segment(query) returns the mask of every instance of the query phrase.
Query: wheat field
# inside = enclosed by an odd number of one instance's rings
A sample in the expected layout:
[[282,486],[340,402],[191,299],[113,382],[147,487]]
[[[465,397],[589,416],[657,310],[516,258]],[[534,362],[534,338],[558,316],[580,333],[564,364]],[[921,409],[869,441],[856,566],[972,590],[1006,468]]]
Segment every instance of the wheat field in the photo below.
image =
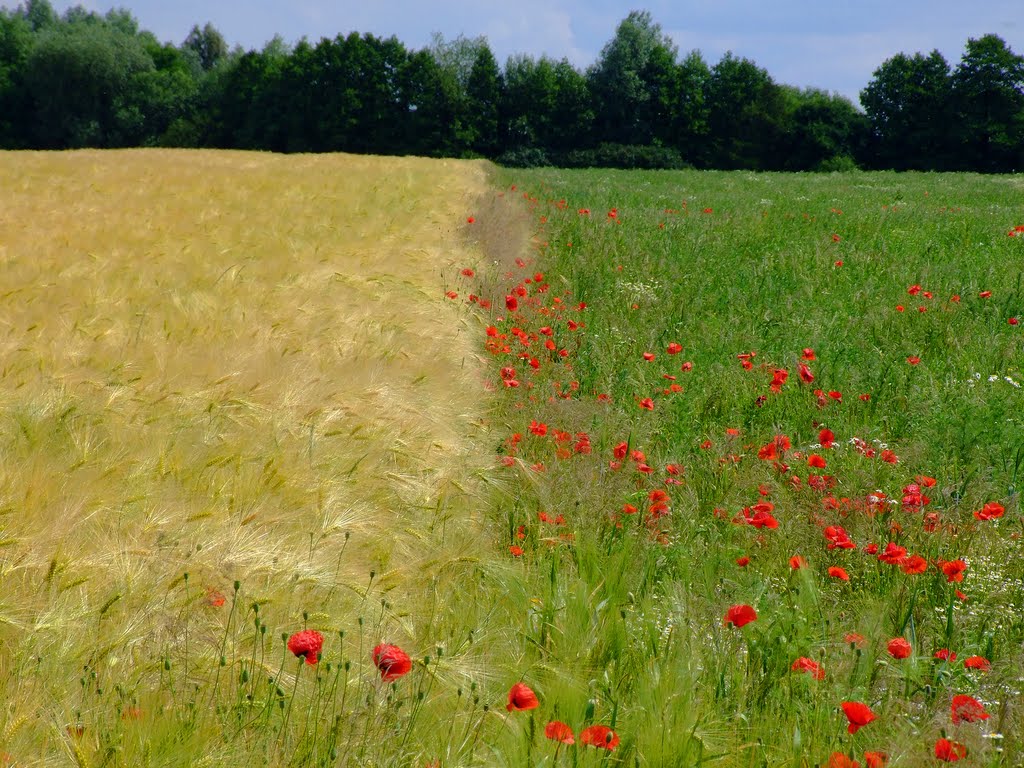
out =
[[[472,555],[476,540],[474,475],[488,453],[468,436],[481,435],[478,321],[443,296],[442,283],[482,258],[465,236],[467,214],[486,189],[485,168],[477,162],[343,156],[278,156],[255,153],[133,150],[116,152],[0,153],[0,702],[1,764],[117,764],[159,753],[161,715],[202,707],[251,654],[254,668],[276,669],[278,656],[265,660],[243,622],[272,637],[312,625],[325,632],[366,627],[365,634],[417,647],[437,612],[459,612],[458,595],[444,585]],[[195,725],[157,764],[187,764],[201,754],[208,764],[256,752],[277,763],[271,747],[240,747]],[[291,665],[277,678],[282,685],[296,672]]]

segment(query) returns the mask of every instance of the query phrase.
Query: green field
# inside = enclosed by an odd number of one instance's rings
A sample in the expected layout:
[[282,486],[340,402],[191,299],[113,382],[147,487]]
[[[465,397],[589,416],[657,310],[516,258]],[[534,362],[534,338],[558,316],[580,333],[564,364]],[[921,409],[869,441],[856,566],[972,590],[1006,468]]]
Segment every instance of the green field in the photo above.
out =
[[[958,757],[969,766],[1024,766],[1024,571],[1018,475],[1024,464],[1024,238],[1007,234],[1024,221],[1024,181],[1014,177],[874,173],[807,175],[690,172],[492,171],[487,191],[479,164],[364,158],[134,152],[1,156],[0,241],[8,319],[2,361],[0,559],[0,765],[112,766],[263,765],[370,766],[920,766]],[[187,157],[193,173],[148,198],[125,196]]]

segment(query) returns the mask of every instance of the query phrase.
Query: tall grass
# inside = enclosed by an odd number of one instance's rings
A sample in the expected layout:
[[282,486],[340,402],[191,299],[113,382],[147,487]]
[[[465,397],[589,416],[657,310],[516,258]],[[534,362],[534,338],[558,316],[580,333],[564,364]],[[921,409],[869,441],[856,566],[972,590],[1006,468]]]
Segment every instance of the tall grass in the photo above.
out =
[[[0,256],[4,261],[0,445],[4,451],[0,548],[0,762],[33,765],[595,766],[600,765],[840,766],[936,764],[936,750],[985,766],[1021,765],[1022,531],[1017,481],[1022,462],[1020,268],[1024,239],[1005,235],[1023,219],[1018,179],[956,175],[535,172],[495,173],[490,192],[480,164],[349,157],[281,157],[235,153],[130,152],[0,157]],[[876,717],[851,735],[842,703],[864,703]],[[323,637],[320,655],[294,643],[307,628]],[[984,710],[955,708],[955,694],[973,696]],[[882,562],[889,542],[908,551]]]

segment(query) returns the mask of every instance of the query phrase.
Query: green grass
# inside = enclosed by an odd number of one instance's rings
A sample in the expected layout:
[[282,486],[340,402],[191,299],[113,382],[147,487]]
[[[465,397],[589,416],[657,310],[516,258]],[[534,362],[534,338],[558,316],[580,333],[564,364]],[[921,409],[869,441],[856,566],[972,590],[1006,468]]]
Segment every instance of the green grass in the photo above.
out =
[[[540,604],[538,624],[524,629],[554,711],[576,727],[595,717],[613,724],[623,740],[613,758],[627,764],[824,765],[832,752],[884,751],[902,766],[934,763],[934,743],[944,733],[965,744],[975,764],[1018,765],[1022,756],[1020,692],[1024,594],[1018,485],[1024,452],[1021,327],[1008,322],[1024,310],[1021,283],[1024,243],[1006,233],[1023,218],[1020,179],[956,175],[796,175],[534,171],[503,175],[524,199],[538,227],[538,259],[551,291],[526,301],[496,328],[553,326],[557,344],[572,351],[564,361],[543,350],[538,372],[523,367],[519,388],[505,389],[501,413],[508,432],[523,434],[513,472],[536,477],[507,499],[509,531],[527,525],[523,578]],[[533,419],[567,432],[589,432],[594,454],[558,460],[553,439],[529,434]],[[892,541],[928,560],[926,573],[911,576],[862,550]],[[564,513],[576,542],[553,550],[539,542],[549,532],[535,522],[538,510]],[[992,717],[982,723],[950,725],[952,695],[969,694],[984,702]],[[775,531],[735,523],[740,511],[762,499],[759,488],[774,505]],[[902,510],[904,490],[918,475],[937,478],[924,512]],[[865,701],[879,718],[854,736],[847,734],[841,701]],[[586,327],[573,333],[551,315],[551,293],[565,291],[567,304],[586,303],[585,311],[565,314]],[[654,474],[644,475],[627,456],[621,469],[609,468],[613,446],[622,441],[644,452]],[[731,604],[753,604],[759,619],[742,629],[724,628],[721,619]],[[784,468],[757,455],[777,434],[791,438]],[[860,549],[826,549],[823,528],[841,524]],[[816,658],[828,672],[821,682],[789,671],[798,656]],[[667,489],[672,513],[644,521],[651,490]],[[968,563],[963,583],[950,583],[936,563],[963,559]],[[1002,520],[979,522],[971,513],[992,500],[1006,505]],[[909,660],[892,659],[885,644],[902,635],[915,649]],[[798,370],[803,348],[814,349],[813,384],[801,383]],[[959,662],[976,654],[992,661],[990,673],[970,672]],[[663,486],[669,463],[685,466],[682,485]],[[838,445],[825,451],[816,445],[823,427],[833,430]],[[940,647],[954,650],[960,661],[945,665],[932,658]],[[521,345],[515,339],[494,365],[512,364]],[[829,489],[808,488],[811,473],[833,477]],[[568,400],[549,396],[573,381],[579,388]],[[769,386],[777,369],[790,373],[778,393]],[[807,467],[810,452],[827,458],[827,470]],[[834,564],[849,571],[849,583],[827,577]],[[868,459],[850,443],[856,436],[877,455]],[[862,649],[845,641],[852,631],[865,637]],[[803,556],[808,567],[793,571],[789,560]],[[736,355],[756,352],[747,371]],[[627,502],[641,510],[634,516],[618,513]],[[665,354],[670,341],[683,347],[677,356]],[[665,393],[668,374],[682,391]],[[899,461],[880,460],[888,449]]]

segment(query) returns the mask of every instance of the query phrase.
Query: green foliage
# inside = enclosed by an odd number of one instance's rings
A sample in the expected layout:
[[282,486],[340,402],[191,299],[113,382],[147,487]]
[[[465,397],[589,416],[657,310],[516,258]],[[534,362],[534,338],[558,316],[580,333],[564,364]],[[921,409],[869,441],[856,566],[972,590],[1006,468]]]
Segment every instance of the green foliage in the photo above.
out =
[[1014,54],[999,36],[991,34],[968,41],[963,58],[952,75],[952,89],[959,118],[958,135],[960,161],[963,167],[989,171],[1024,168],[1024,56]]
[[[282,152],[339,152],[502,158],[515,164],[541,161],[522,150],[537,148],[549,162],[622,167],[683,167],[801,171],[843,167],[1011,172],[1024,164],[1024,59],[995,34],[969,40],[962,60],[953,71],[941,54],[899,54],[882,63],[860,95],[864,112],[845,98],[813,88],[803,89],[777,84],[766,70],[730,52],[712,66],[694,49],[680,60],[677,48],[648,11],[633,11],[623,19],[593,65],[582,72],[565,59],[515,55],[500,68],[485,37],[435,35],[426,50],[408,50],[398,39],[355,34],[288,46],[278,37],[261,50],[233,51],[213,24],[195,25],[178,48],[162,45],[125,10],[100,15],[77,5],[58,17],[47,0],[34,0],[13,11],[0,10],[0,146],[50,148],[78,146],[175,145],[265,149]],[[644,151],[610,152],[604,145],[650,148]]]
[[948,169],[951,163],[948,118],[952,98],[949,66],[943,56],[936,50],[926,57],[919,53],[911,57],[901,53],[887,60],[875,71],[872,79],[861,93],[861,100],[871,125],[871,150],[875,165],[900,170]]

